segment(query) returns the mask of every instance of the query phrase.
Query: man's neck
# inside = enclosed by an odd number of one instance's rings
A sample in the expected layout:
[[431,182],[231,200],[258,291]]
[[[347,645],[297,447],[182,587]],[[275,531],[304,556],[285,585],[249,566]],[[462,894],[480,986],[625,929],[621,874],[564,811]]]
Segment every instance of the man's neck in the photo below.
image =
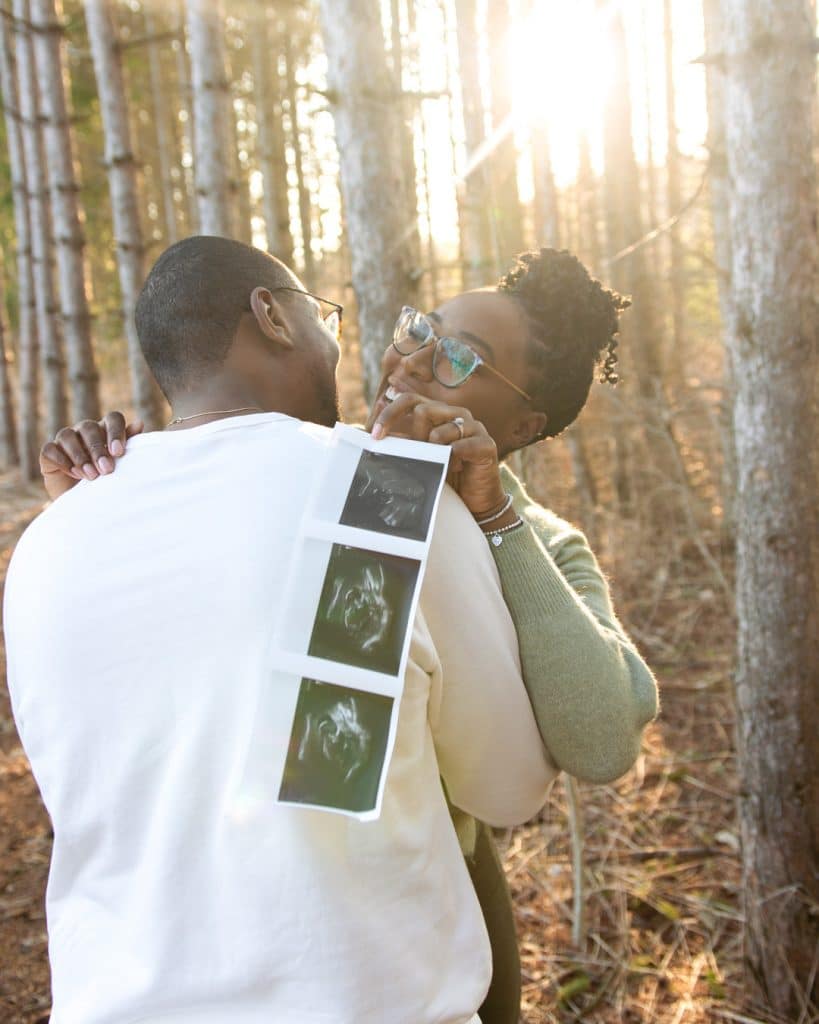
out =
[[257,395],[248,387],[230,386],[216,387],[212,385],[174,397],[171,420],[165,428],[170,431],[192,428],[213,420],[230,416],[245,415],[262,412],[273,411],[265,406]]

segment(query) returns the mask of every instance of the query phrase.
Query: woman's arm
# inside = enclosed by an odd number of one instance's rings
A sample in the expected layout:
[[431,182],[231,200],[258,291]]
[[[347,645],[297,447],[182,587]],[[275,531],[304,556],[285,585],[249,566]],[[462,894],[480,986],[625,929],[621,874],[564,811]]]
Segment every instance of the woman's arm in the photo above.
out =
[[639,752],[643,728],[658,712],[657,682],[614,615],[606,581],[582,532],[531,500],[520,483],[505,466],[502,479],[525,526],[504,535],[501,545],[489,544],[498,569],[505,599],[517,631],[525,683],[544,742],[559,767],[582,780],[599,783],[616,779],[632,766]]

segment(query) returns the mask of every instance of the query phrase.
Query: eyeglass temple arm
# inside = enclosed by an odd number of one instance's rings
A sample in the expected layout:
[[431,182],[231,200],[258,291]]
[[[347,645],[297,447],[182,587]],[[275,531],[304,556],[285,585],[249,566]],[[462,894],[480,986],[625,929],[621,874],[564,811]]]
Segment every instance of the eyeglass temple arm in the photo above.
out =
[[501,379],[528,401],[532,401],[532,397],[503,374],[495,368],[481,359],[481,365]]

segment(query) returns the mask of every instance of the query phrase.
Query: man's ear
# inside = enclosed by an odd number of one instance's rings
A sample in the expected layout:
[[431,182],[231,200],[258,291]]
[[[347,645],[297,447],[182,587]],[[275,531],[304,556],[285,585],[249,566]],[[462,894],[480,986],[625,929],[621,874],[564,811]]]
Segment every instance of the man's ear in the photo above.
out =
[[294,342],[291,335],[290,326],[281,303],[276,300],[269,289],[257,286],[252,292],[250,298],[251,309],[258,327],[265,336],[275,343],[289,349],[294,348]]

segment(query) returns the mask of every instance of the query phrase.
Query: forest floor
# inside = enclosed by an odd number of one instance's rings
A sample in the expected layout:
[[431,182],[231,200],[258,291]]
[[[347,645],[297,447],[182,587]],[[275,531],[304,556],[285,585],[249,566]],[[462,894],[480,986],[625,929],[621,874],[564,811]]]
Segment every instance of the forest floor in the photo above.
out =
[[[705,1021],[773,1024],[776,1018],[749,1004],[741,990],[741,916],[731,673],[732,628],[703,625],[709,635],[693,635],[679,657],[653,663],[661,683],[662,714],[647,732],[643,753],[634,769],[611,787],[580,787],[585,824],[585,938],[578,949],[572,945],[572,872],[564,787],[559,781],[540,820],[499,837],[516,906],[522,947],[524,1024],[567,1022],[690,1024]],[[50,852],[50,827],[15,731],[4,681],[0,691],[0,1020],[5,1024],[47,1024],[50,1002],[43,898]],[[16,539],[45,502],[40,486],[22,487],[15,476],[0,476],[0,566],[3,576]]]

